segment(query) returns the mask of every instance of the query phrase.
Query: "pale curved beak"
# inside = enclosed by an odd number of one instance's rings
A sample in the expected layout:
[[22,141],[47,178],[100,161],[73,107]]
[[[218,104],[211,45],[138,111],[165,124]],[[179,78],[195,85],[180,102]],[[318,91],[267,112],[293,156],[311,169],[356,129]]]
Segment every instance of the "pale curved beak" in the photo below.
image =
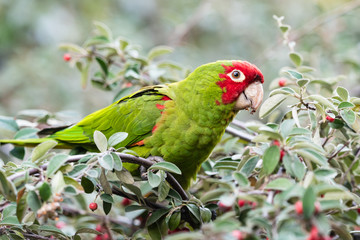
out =
[[234,107],[234,110],[238,111],[240,110],[252,108],[251,113],[255,112],[259,107],[260,106],[263,99],[263,90],[262,83],[261,83],[257,81],[248,86],[240,95],[238,98]]

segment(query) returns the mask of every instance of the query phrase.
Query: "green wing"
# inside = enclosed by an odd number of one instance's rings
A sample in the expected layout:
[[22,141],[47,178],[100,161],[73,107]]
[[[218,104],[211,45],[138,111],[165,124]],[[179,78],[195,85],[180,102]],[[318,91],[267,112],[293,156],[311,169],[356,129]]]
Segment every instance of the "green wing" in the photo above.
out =
[[151,87],[144,88],[133,94],[123,98],[109,106],[103,109],[97,111],[89,115],[75,125],[51,135],[50,137],[66,145],[73,146],[81,146],[89,150],[94,150],[95,146],[93,140],[93,134],[95,130],[101,131],[108,138],[116,132],[126,132],[129,134],[126,140],[117,145],[116,148],[130,146],[144,139],[152,134],[152,130],[161,115],[161,110],[157,106],[164,104],[163,98],[166,94],[167,86],[153,86]]

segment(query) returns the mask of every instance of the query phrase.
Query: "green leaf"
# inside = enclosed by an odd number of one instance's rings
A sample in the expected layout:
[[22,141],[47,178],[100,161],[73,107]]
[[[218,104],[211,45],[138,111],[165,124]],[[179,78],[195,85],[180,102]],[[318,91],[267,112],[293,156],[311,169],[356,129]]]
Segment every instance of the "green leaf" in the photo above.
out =
[[200,213],[202,221],[206,223],[206,222],[210,222],[212,215],[212,213],[210,209],[206,208],[200,207]]
[[52,179],[51,182],[52,192],[55,193],[60,193],[64,188],[66,186],[63,175],[61,171],[58,171]]
[[179,226],[181,219],[181,215],[180,211],[177,211],[173,213],[170,217],[168,222],[168,226],[170,230],[174,230]]
[[294,181],[287,178],[278,178],[274,180],[273,180],[266,185],[265,189],[269,189],[276,190],[284,191],[288,189],[294,185]]
[[103,156],[99,157],[99,163],[101,166],[102,167],[108,170],[112,170],[114,167],[114,160],[111,154],[106,154]]
[[347,108],[352,108],[356,106],[352,103],[350,102],[349,102],[342,102],[338,105],[338,109]]
[[70,191],[74,192],[75,189],[79,191],[84,191],[84,190],[81,184],[76,180],[75,179],[68,176],[64,176],[63,178],[66,185],[68,185],[72,188],[67,188],[71,190]]
[[108,147],[106,136],[101,132],[97,130],[95,130],[93,135],[94,141],[96,145],[100,152],[105,152],[107,149],[107,145]]
[[318,95],[312,95],[308,96],[309,99],[317,101],[318,103],[332,110],[335,110],[336,111],[335,107],[329,100],[322,96]]
[[101,58],[99,57],[97,57],[95,58],[103,72],[105,77],[108,75],[108,66],[106,62]]
[[286,24],[283,24],[280,26],[279,27],[282,33],[284,33],[288,32],[291,28],[291,26]]
[[245,187],[243,186],[249,186],[249,182],[248,179],[243,173],[239,172],[234,172],[233,175],[234,179],[238,182],[239,186]]
[[288,73],[289,76],[296,79],[302,79],[303,77],[304,76],[300,73],[296,71],[292,70],[287,70],[284,72]]
[[112,194],[112,190],[110,184],[107,179],[106,176],[105,171],[102,167],[101,171],[100,178],[99,176],[100,183],[102,187],[103,188],[105,193],[110,194]]
[[161,184],[161,180],[160,176],[159,176],[155,174],[151,171],[148,171],[148,181],[151,186],[151,187],[155,188],[155,187],[159,186],[160,182]]
[[286,87],[281,87],[283,88],[278,88],[273,90],[273,91],[270,92],[269,97],[273,97],[271,96],[279,94],[290,95],[294,95],[296,93],[292,88]]
[[4,137],[12,138],[13,137],[13,133],[18,131],[19,129],[19,128],[14,118],[4,116],[0,116],[0,129],[2,130],[6,130],[6,134],[2,133],[0,134],[4,134],[3,138]]
[[295,65],[296,66],[298,67],[299,66],[302,64],[302,58],[300,54],[296,52],[291,52],[289,55],[290,58]]
[[52,177],[60,168],[65,163],[68,158],[68,155],[64,154],[60,154],[56,155],[50,159],[46,174],[47,174],[48,177]]
[[289,134],[290,136],[293,135],[310,135],[313,133],[309,130],[304,128],[293,128]]
[[30,128],[23,128],[21,129],[15,134],[14,139],[23,139],[38,138],[37,134],[36,134],[39,130],[40,129]]
[[164,199],[168,196],[170,189],[170,188],[169,184],[165,181],[161,181],[158,188],[158,199],[160,202],[166,200]]
[[60,44],[59,47],[60,49],[73,52],[82,54],[83,55],[87,55],[88,53],[85,49],[77,45],[69,43],[65,43],[67,44]]
[[124,168],[120,171],[115,171],[115,173],[117,177],[120,181],[120,182],[128,184],[132,184],[134,183],[134,179],[129,171]]
[[118,171],[121,171],[123,166],[122,164],[122,160],[121,159],[115,152],[111,152],[112,158],[113,156],[114,164],[114,169]]
[[199,207],[194,204],[190,203],[191,204],[187,204],[186,206],[193,216],[200,222],[201,222],[201,218],[200,211]]
[[265,150],[263,157],[263,169],[266,174],[270,174],[274,171],[277,166],[280,159],[280,151],[278,146],[271,146]]
[[0,221],[0,226],[7,226],[18,225],[20,224],[16,216],[5,216],[1,222]]
[[97,21],[95,21],[93,22],[96,28],[100,35],[104,36],[105,37],[109,40],[111,41],[112,39],[112,35],[111,31],[108,26],[107,27],[104,23]]
[[303,205],[303,213],[305,218],[308,219],[311,217],[315,209],[315,205],[316,197],[315,193],[312,187],[311,186],[307,188],[304,194],[302,199]]
[[13,183],[7,179],[5,174],[1,168],[0,170],[0,193],[7,199],[11,201],[16,201],[16,189]]
[[98,235],[99,233],[99,232],[91,228],[82,228],[78,229],[74,235],[77,235],[83,233],[95,234]]
[[148,54],[148,61],[150,61],[159,56],[170,53],[173,51],[173,48],[166,46],[157,46],[150,50],[150,52]]
[[35,147],[33,151],[32,152],[31,156],[32,162],[34,162],[46,154],[47,152],[58,144],[57,141],[53,140],[48,140],[44,142]]
[[298,79],[300,80],[296,80],[298,81],[296,82],[299,87],[302,87],[307,85],[310,81],[309,79]]
[[36,213],[41,207],[41,203],[39,198],[35,191],[29,191],[27,195],[27,202],[32,211]]
[[344,127],[344,123],[343,121],[339,119],[335,119],[334,122],[330,122],[329,125],[331,128],[336,129],[340,129]]
[[91,64],[91,63],[88,59],[85,63],[85,66],[82,67],[81,72],[81,84],[83,89],[85,89],[86,88],[89,76],[89,68]]
[[240,171],[242,173],[246,176],[249,177],[252,172],[256,166],[258,162],[261,159],[257,156],[255,156],[247,160],[243,166]]
[[260,109],[259,116],[260,118],[264,118],[265,117],[275,110],[287,97],[287,95],[281,94],[276,94],[278,95],[274,95],[265,100]]
[[103,209],[105,214],[108,215],[110,212],[112,207],[112,203],[111,203],[104,201],[103,202]]
[[181,170],[174,164],[169,162],[160,162],[153,164],[149,169],[163,170],[168,172],[177,174],[181,174]]
[[304,158],[312,161],[317,164],[322,165],[327,165],[327,159],[322,155],[315,151],[311,149],[299,149],[295,150],[295,152]]
[[335,178],[337,175],[337,171],[333,169],[326,169],[322,168],[320,169],[316,169],[314,172],[315,176],[319,179],[324,180],[329,180]]
[[161,209],[157,210],[153,212],[152,213],[148,219],[147,218],[146,226],[149,226],[156,222],[163,216],[168,213],[170,209]]
[[39,193],[41,198],[43,201],[47,201],[51,196],[52,194],[50,185],[46,182],[44,182],[39,189]]
[[93,192],[95,188],[95,187],[92,181],[87,178],[88,177],[83,176],[81,179],[81,184],[86,194],[87,192],[88,194]]
[[[28,208],[27,199],[27,193],[25,193],[20,197],[22,198],[18,199],[16,206],[16,216],[19,222],[22,222],[22,218],[23,219]],[[22,191],[25,192],[25,188],[21,190],[18,192]]]
[[354,111],[350,110],[341,110],[340,113],[341,116],[344,121],[350,126],[354,124],[355,122],[356,117]]
[[337,87],[336,91],[340,98],[344,101],[348,101],[349,99],[349,94],[347,90],[347,89],[344,88],[339,86],[340,87]]
[[104,202],[110,203],[114,203],[114,201],[111,195],[109,194],[108,194],[104,193],[106,194],[101,194],[100,197]]
[[109,141],[108,139],[108,144],[110,147],[114,147],[115,146],[126,139],[128,135],[128,133],[124,132],[118,132],[110,136]]

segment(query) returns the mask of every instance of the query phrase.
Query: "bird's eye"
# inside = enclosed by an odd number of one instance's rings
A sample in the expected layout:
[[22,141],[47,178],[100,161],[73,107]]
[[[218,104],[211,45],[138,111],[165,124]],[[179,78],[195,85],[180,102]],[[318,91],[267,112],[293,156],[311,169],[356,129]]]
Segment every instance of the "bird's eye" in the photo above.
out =
[[241,71],[237,70],[233,70],[232,72],[228,74],[233,81],[238,82],[242,82],[245,78],[245,76]]

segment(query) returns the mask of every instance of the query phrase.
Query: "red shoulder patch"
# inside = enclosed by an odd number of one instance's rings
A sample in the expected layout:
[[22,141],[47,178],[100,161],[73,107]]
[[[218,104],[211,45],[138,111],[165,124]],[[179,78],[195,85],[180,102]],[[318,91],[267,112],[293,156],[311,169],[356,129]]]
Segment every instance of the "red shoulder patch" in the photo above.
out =
[[156,107],[160,110],[164,109],[166,107],[164,105],[156,104]]
[[173,100],[167,96],[164,96],[160,99],[164,101]]

